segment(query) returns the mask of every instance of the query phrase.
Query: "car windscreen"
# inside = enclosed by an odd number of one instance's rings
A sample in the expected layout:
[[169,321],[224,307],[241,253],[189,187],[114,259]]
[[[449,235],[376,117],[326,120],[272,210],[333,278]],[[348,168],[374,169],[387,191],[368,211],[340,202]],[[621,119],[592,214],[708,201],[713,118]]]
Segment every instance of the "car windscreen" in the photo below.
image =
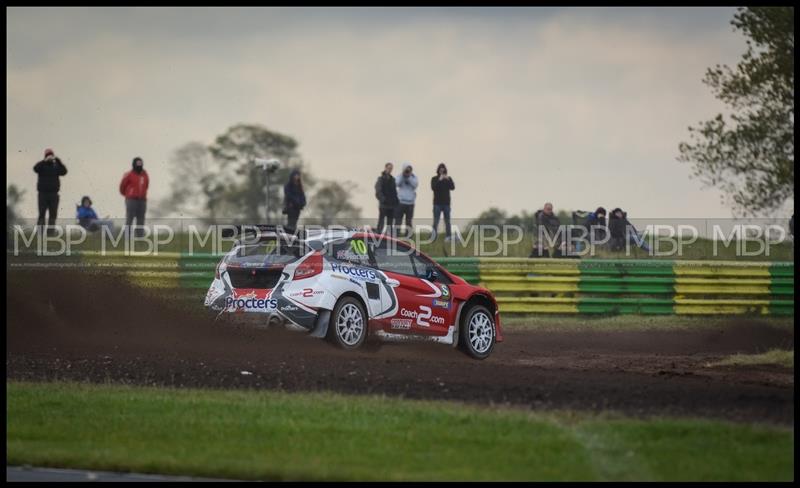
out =
[[240,246],[232,256],[228,260],[228,264],[235,264],[245,266],[256,266],[283,265],[291,263],[298,259],[303,255],[303,251],[302,247],[296,244],[289,244],[273,240],[269,240],[253,244]]

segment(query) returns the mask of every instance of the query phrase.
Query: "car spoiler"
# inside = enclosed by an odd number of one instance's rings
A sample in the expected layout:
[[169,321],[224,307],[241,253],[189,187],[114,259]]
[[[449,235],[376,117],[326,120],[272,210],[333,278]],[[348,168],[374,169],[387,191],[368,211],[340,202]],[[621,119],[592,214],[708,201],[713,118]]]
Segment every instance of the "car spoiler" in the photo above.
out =
[[294,233],[287,233],[282,225],[262,224],[244,224],[225,227],[221,231],[222,238],[233,238],[231,237],[259,240],[264,240],[277,238],[289,242],[305,237],[305,229],[298,228]]

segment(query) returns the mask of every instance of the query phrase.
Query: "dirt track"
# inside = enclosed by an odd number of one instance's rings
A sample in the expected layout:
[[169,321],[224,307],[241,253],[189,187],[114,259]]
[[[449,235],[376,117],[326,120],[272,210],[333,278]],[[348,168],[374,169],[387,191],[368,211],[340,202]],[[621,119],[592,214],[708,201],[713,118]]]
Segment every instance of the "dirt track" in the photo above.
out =
[[770,327],[753,319],[736,319],[726,328],[664,331],[555,332],[511,330],[489,359],[479,363],[445,346],[430,344],[386,344],[377,352],[346,353],[300,333],[215,323],[206,317],[170,305],[168,296],[156,299],[113,278],[66,271],[14,271],[7,274],[7,378],[21,380],[69,380],[175,386],[179,387],[264,388],[297,391],[329,390],[346,393],[375,393],[407,397],[528,406],[532,408],[609,409],[636,415],[708,416],[738,420],[793,424],[793,371],[779,367],[709,368],[704,365],[733,353],[753,353],[775,348],[794,348],[793,332]]

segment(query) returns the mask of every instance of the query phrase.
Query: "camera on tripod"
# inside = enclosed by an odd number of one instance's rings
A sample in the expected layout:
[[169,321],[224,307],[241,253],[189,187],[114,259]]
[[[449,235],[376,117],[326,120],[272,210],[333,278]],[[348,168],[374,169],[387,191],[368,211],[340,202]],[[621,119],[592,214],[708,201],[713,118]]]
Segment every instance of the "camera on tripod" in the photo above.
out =
[[268,159],[264,158],[255,158],[253,162],[269,173],[273,173],[279,169],[280,165],[280,160],[273,158]]

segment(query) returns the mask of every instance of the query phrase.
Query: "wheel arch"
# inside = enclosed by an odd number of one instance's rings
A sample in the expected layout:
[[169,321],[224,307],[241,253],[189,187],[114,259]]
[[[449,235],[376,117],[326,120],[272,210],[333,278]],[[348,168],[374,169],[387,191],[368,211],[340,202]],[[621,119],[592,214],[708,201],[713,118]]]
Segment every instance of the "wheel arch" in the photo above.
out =
[[[486,307],[494,317],[497,311],[497,304],[490,296],[482,292],[478,291],[469,296],[460,306],[456,318],[454,336],[453,347],[457,347],[459,342],[460,331],[465,312],[475,305],[481,305]],[[495,322],[495,334],[497,334],[497,325]]]
[[363,298],[357,293],[351,290],[349,290],[340,294],[334,303],[334,305],[331,310],[332,312],[336,305],[343,297],[352,297],[356,299],[361,305],[365,313],[367,321],[371,318],[369,314],[369,309]]

